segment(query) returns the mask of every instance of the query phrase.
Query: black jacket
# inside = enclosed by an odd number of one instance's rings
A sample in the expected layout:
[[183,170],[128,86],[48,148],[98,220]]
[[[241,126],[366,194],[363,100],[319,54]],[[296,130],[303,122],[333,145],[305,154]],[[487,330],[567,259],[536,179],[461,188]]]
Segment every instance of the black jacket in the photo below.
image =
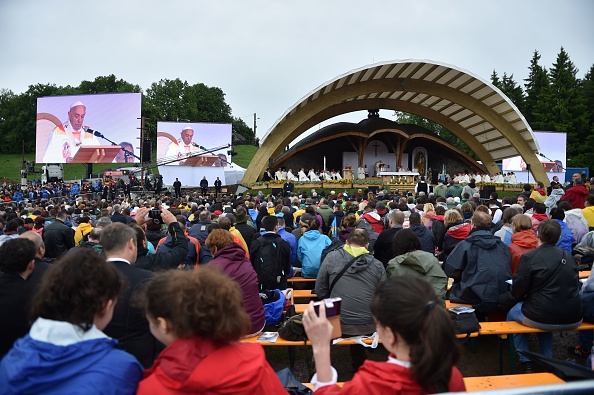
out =
[[177,222],[174,222],[168,226],[168,230],[173,239],[173,245],[171,249],[166,252],[164,252],[148,255],[143,251],[138,251],[139,254],[136,261],[133,266],[137,268],[153,271],[175,269],[185,258],[188,252],[188,242],[181,227]]
[[144,310],[135,303],[136,299],[140,296],[144,288],[155,275],[155,274],[149,271],[140,269],[130,265],[124,261],[110,261],[124,277],[128,285],[125,291],[119,298],[115,307],[112,320],[103,332],[112,338],[117,339],[121,348],[136,357],[145,368],[151,367],[155,359],[164,346],[154,338],[150,331],[148,322],[146,318]]
[[[578,293],[579,287],[578,271],[577,266],[571,254],[564,252],[555,245],[543,244],[535,250],[524,254],[521,258],[511,290],[517,301],[525,300],[521,310],[526,317],[536,322],[547,324],[555,324],[559,325],[577,323],[582,319],[582,313],[581,300]],[[561,263],[564,258],[565,264]]]
[[256,231],[255,227],[250,225],[246,222],[241,222],[243,223],[239,223],[235,224],[235,228],[239,231],[242,236],[248,247],[251,247],[251,242],[253,238]]
[[291,269],[291,252],[289,243],[282,239],[281,236],[275,233],[266,233],[253,241],[250,248],[250,260],[257,274],[258,274],[257,265],[257,261],[260,256],[260,251],[261,243],[266,239],[273,239],[280,247],[280,252],[279,257],[284,274],[281,278],[280,283],[274,284],[260,284],[261,288],[259,289],[287,289],[287,276]]
[[393,239],[396,233],[402,229],[402,227],[392,227],[380,233],[374,245],[374,250],[373,254],[375,258],[382,262],[385,268],[390,260],[396,256],[393,249]]
[[435,237],[433,233],[424,226],[420,225],[410,226],[410,228],[418,237],[421,244],[421,249],[426,252],[434,254],[435,250]]
[[34,288],[33,285],[24,279],[20,275],[13,273],[0,273],[0,323],[0,359],[11,349],[14,342],[21,337],[26,335],[30,327],[28,316],[29,307]]
[[45,256],[49,258],[58,258],[70,249],[74,247],[74,230],[59,220],[54,220],[48,225],[44,227],[42,234],[46,249]]

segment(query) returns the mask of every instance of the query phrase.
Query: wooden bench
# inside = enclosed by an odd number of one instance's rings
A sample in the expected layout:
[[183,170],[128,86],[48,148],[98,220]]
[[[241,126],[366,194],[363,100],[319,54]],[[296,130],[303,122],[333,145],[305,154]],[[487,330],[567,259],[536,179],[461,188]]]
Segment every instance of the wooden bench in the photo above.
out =
[[300,298],[313,299],[317,299],[317,295],[314,293],[312,293],[312,290],[308,289],[304,290],[293,290],[293,299]]
[[[480,391],[498,389],[525,387],[543,385],[561,384],[565,383],[562,379],[551,373],[532,373],[530,374],[520,374],[510,375],[490,376],[468,377],[463,378],[467,391]],[[314,388],[313,384],[309,383],[302,383],[310,389]],[[336,383],[341,387],[345,384],[342,382]]]
[[294,277],[291,278],[289,278],[286,280],[290,283],[315,283],[317,279],[313,278]]
[[[294,304],[296,313],[298,314],[302,314],[307,308],[309,304]],[[448,309],[452,307],[461,306],[470,306],[470,305],[458,303],[451,302],[448,300],[446,300],[446,309]]]
[[[524,325],[515,321],[501,321],[499,322],[480,322],[481,328],[479,331],[479,336],[492,335],[496,335],[499,339],[503,340],[507,339],[510,359],[510,367],[513,374],[516,368],[515,357],[515,346],[511,335],[520,334],[541,333],[546,331]],[[583,323],[574,331],[589,330],[594,330],[594,324],[590,323]],[[499,362],[500,374],[503,374],[503,351],[500,343],[498,346],[499,352]]]

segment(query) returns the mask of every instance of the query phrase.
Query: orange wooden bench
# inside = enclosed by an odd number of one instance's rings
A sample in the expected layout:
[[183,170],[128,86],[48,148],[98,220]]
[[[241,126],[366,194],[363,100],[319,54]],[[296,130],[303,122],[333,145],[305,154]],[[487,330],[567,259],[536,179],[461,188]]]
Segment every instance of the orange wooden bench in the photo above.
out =
[[[551,373],[533,373],[529,374],[522,374],[508,375],[490,376],[468,377],[463,378],[467,391],[478,391],[524,387],[544,385],[560,384],[565,383],[562,379]],[[309,383],[303,383],[306,387],[313,389],[313,384]],[[340,381],[337,385],[341,387],[345,384]]]
[[316,279],[314,278],[293,277],[292,277],[287,279],[287,282],[292,283],[315,283]]
[[591,271],[578,271],[579,279],[585,279],[589,277],[591,273]]

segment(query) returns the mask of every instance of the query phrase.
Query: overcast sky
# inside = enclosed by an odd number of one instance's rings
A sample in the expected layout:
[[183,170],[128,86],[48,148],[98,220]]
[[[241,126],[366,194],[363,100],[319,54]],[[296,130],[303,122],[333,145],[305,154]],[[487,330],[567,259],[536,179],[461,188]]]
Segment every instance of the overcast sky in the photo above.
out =
[[[335,0],[266,1],[242,0],[215,1],[185,0],[108,0],[94,1],[0,0],[0,87],[18,93],[26,91],[29,85],[40,83],[77,86],[83,81],[110,74],[146,89],[161,79],[179,79],[219,87],[223,90],[235,116],[243,118],[251,127],[255,111],[258,116],[258,136],[262,137],[282,114],[308,92],[339,75],[375,62],[403,59],[427,59],[455,65],[488,80],[493,70],[514,75],[516,81],[523,83],[534,49],[542,53],[541,64],[550,69],[562,45],[579,70],[578,76],[582,78],[594,62],[594,1],[582,0],[415,1]],[[364,114],[359,114],[344,118],[357,122]],[[392,119],[392,111],[382,111],[381,116]]]

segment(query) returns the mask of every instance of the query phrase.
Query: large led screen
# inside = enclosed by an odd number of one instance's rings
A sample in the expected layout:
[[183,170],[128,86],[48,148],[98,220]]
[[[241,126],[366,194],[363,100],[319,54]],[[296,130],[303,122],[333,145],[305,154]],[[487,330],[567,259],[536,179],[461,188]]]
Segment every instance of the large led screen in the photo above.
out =
[[37,98],[36,150],[36,162],[41,163],[140,163],[140,137],[141,93],[116,93],[112,94],[57,96]]
[[231,143],[232,129],[232,124],[200,123],[157,122],[157,159],[159,164],[177,166],[221,167],[225,167],[231,159],[227,157],[227,152]]
[[[566,162],[566,133],[534,132],[537,142],[541,150],[536,154],[546,171],[555,173],[565,172]],[[502,166],[503,172],[507,172],[511,171],[515,172],[526,171],[526,162],[519,156],[502,160]]]

